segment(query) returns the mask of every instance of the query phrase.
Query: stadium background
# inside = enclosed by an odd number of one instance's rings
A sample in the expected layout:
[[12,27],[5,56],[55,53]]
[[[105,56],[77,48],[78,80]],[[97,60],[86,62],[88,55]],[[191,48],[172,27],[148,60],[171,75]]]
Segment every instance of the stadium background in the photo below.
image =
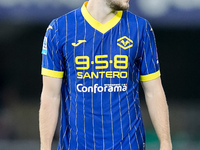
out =
[[[45,0],[41,1],[37,0],[8,0],[1,0],[0,3],[0,97],[0,150],[9,150],[13,149],[18,150],[32,150],[39,149],[39,139],[38,116],[38,112],[40,104],[40,96],[42,85],[40,71],[41,67],[41,50],[43,38],[47,27],[51,20],[70,11],[75,8],[81,6],[84,0]],[[200,0],[194,0],[190,2],[185,0],[131,0],[130,11],[149,20],[153,27],[156,37],[162,75],[162,79],[168,101],[170,113],[171,131],[174,150],[196,150],[200,149],[200,121],[199,117],[200,113],[200,66]],[[147,150],[156,150],[160,146],[148,115],[142,91],[141,92],[141,101],[144,121],[146,129],[147,139]],[[58,130],[54,139],[54,150],[58,139]]]

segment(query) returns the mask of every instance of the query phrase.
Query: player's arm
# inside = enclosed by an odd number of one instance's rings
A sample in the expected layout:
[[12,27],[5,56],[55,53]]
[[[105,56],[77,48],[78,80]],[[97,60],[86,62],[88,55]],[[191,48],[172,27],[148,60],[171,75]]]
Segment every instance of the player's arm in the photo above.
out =
[[43,87],[41,97],[41,102],[39,114],[39,124],[40,134],[41,150],[51,150],[51,146],[57,123],[58,118],[60,101],[60,97],[62,80],[63,79],[44,76],[43,77]]
[[172,150],[172,147],[170,134],[169,117],[168,106],[166,100],[165,94],[163,89],[160,77],[157,78],[153,80],[142,82],[142,86],[144,90],[145,97],[148,109],[153,125],[155,129],[160,142],[160,150]]

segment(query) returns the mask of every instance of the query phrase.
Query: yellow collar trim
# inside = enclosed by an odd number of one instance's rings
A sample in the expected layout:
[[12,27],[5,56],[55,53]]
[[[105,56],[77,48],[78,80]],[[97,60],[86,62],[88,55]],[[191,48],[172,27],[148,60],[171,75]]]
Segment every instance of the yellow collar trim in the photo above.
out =
[[104,24],[102,24],[93,18],[89,13],[86,7],[88,2],[85,2],[82,7],[81,10],[83,16],[88,23],[94,28],[104,34],[112,28],[120,21],[121,17],[122,17],[123,11],[117,11],[117,14],[110,20],[106,23]]

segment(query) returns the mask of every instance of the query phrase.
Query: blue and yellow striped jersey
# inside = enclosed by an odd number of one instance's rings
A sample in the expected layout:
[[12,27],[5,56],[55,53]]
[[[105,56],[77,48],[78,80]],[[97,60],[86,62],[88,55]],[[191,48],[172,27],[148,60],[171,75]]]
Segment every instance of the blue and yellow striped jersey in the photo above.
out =
[[61,108],[61,119],[60,134],[58,150],[77,149],[118,149],[129,150],[127,149],[141,150],[145,149],[145,136],[140,107],[139,96],[139,80],[146,81],[154,79],[160,76],[159,66],[155,41],[154,34],[152,29],[148,21],[133,14],[128,11],[118,11],[114,18],[113,18],[105,24],[101,24],[90,15],[86,8],[87,1],[82,7],[71,12],[52,21],[47,30],[44,39],[42,54],[43,54],[42,67],[42,75],[58,78],[63,78]]

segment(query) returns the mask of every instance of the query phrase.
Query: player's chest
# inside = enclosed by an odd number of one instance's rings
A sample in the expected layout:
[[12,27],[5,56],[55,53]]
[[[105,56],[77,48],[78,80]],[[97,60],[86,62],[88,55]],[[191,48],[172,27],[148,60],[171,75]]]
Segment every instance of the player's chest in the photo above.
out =
[[76,59],[81,57],[85,58],[89,58],[93,61],[97,60],[102,57],[105,61],[107,59],[112,62],[113,61],[119,57],[123,57],[121,58],[128,57],[129,59],[133,59],[136,58],[138,53],[139,47],[139,43],[137,38],[137,34],[131,34],[127,31],[122,32],[120,33],[116,31],[110,31],[105,34],[103,34],[99,32],[94,30],[95,31],[86,34],[85,32],[79,32],[78,34],[74,35],[69,35],[62,50],[65,58],[70,61],[71,60]]

